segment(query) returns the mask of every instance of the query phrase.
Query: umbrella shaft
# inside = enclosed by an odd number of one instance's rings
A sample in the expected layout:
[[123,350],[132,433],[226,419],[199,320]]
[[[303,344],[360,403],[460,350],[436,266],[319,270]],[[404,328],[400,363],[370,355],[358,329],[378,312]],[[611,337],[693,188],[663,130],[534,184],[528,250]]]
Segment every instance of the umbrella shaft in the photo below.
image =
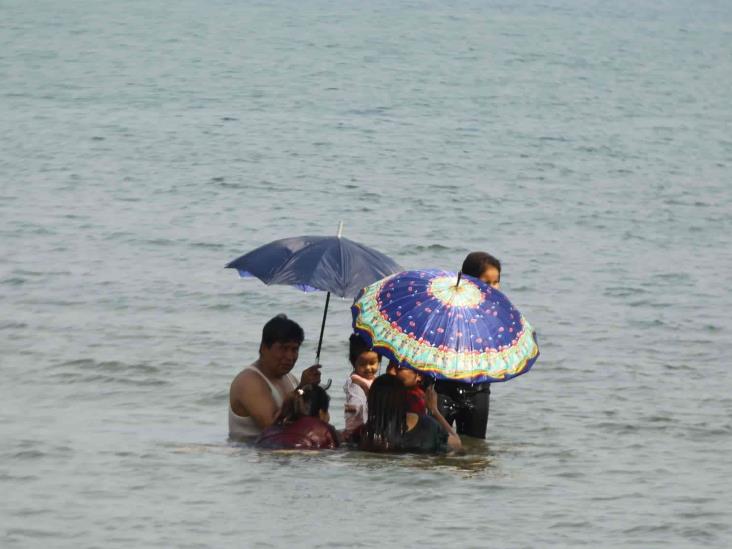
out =
[[318,344],[316,356],[316,363],[319,363],[324,332],[329,303],[330,297],[330,292],[328,292],[326,298],[323,316]]

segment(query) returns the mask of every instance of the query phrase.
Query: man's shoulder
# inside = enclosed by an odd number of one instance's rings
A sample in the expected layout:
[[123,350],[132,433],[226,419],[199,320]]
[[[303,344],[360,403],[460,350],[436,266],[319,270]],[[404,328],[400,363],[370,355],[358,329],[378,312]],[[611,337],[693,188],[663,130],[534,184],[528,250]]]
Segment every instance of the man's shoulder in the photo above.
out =
[[232,382],[231,387],[232,392],[239,392],[245,390],[260,390],[269,389],[266,382],[261,375],[253,369],[253,366],[248,366],[238,373]]

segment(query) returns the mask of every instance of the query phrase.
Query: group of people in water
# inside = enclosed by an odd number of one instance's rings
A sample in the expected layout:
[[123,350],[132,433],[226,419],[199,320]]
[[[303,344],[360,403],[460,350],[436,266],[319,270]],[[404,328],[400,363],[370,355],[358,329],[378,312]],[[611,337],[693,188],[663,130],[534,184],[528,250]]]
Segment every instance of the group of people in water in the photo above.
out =
[[[436,453],[459,450],[462,446],[460,435],[485,438],[489,407],[490,383],[469,384],[441,379],[435,382],[409,367],[389,361],[384,374],[378,376],[382,359],[357,333],[349,337],[349,360],[353,370],[345,383],[345,429],[339,432],[330,423],[330,398],[325,387],[321,386],[320,364],[304,369],[299,380],[292,374],[304,336],[303,328],[284,315],[277,315],[266,323],[263,329],[258,359],[235,377],[230,387],[229,432],[232,439],[254,440],[258,447],[272,449],[332,449],[345,444],[368,451],[398,451]],[[499,260],[484,252],[473,252],[465,258],[462,271],[498,289],[501,267]]]

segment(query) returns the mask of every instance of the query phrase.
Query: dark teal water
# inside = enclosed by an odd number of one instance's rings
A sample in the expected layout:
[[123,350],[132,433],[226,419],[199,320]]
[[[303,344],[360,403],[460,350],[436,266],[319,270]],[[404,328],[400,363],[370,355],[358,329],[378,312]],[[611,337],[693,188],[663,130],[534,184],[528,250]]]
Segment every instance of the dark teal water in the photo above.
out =
[[[723,1],[599,2],[238,2],[5,2],[0,3],[0,295],[0,538],[1,547],[405,547],[728,546],[732,538],[729,504],[732,434],[729,360],[732,252],[732,137],[732,5]],[[354,453],[274,456],[231,445],[226,440],[227,390],[232,376],[255,358],[261,326],[274,313],[287,312],[307,329],[300,367],[311,362],[324,297],[239,279],[222,265],[268,240],[303,233],[332,234],[343,219],[346,235],[388,253],[406,267],[457,268],[467,250],[486,249],[504,261],[502,288],[539,331],[542,355],[531,373],[494,388],[487,441],[467,441],[468,455],[456,458],[377,457]],[[338,389],[347,375],[348,301],[332,302],[322,362]],[[342,394],[333,390],[334,423],[342,427]]]

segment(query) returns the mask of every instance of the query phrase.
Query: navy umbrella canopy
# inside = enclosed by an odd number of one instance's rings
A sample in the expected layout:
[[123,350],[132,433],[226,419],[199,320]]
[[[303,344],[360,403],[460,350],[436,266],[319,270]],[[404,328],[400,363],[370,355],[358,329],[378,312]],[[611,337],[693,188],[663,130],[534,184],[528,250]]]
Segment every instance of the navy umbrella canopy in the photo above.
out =
[[230,262],[226,267],[237,269],[241,277],[255,277],[268,285],[275,284],[290,285],[305,291],[321,290],[327,292],[326,301],[317,352],[317,358],[319,359],[325,322],[331,293],[343,297],[355,297],[361,289],[378,280],[402,270],[396,262],[387,256],[371,248],[340,236],[341,228],[337,236],[301,236],[282,239],[264,245]]
[[389,257],[373,249],[343,237],[331,236],[299,236],[275,241],[258,248],[229,263],[226,268],[236,268],[242,277],[254,276],[268,285],[275,284],[291,285],[306,291],[321,290],[343,297],[355,297],[362,288],[386,276],[400,271],[401,267]]

